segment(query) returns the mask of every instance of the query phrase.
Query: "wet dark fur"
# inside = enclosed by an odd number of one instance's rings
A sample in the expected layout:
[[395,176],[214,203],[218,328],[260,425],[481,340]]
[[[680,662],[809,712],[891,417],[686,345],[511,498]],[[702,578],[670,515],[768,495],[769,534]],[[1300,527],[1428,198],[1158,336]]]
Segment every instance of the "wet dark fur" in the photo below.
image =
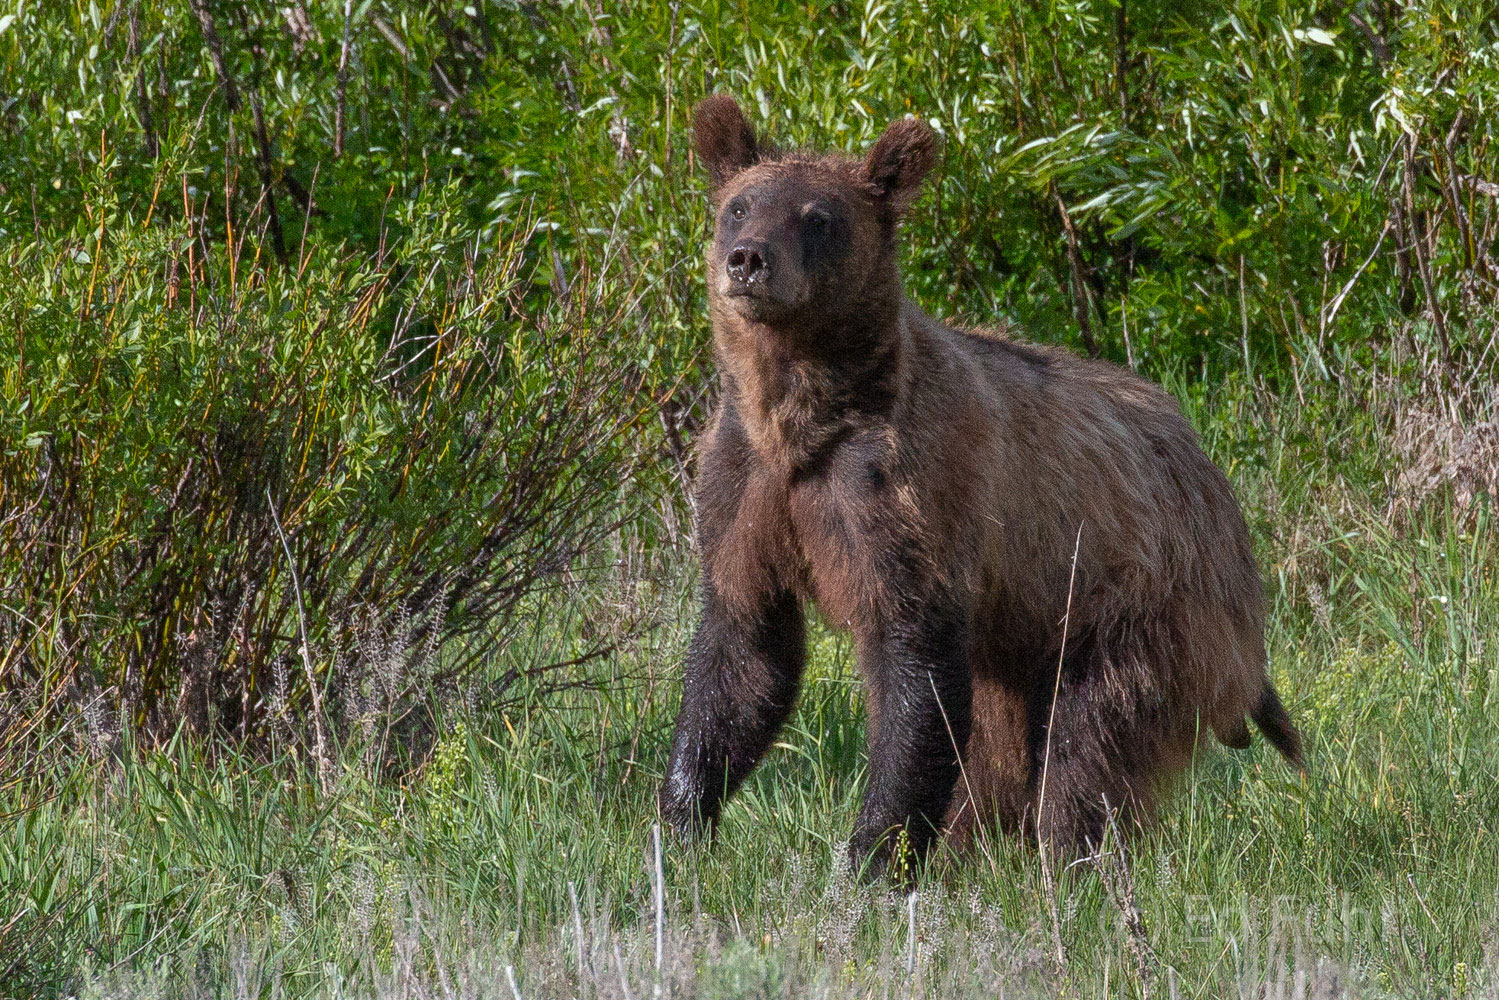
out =
[[[702,618],[689,652],[684,695],[660,802],[664,818],[684,831],[710,824],[768,747],[793,706],[804,662],[803,601],[854,636],[869,707],[869,783],[851,846],[882,866],[892,832],[903,828],[920,857],[941,828],[966,838],[977,819],[1040,832],[1055,844],[1079,845],[1100,835],[1104,800],[1142,819],[1208,728],[1229,746],[1248,746],[1247,714],[1291,761],[1301,762],[1299,736],[1266,677],[1261,584],[1242,517],[1224,475],[1206,458],[1171,396],[1117,366],[938,323],[904,298],[895,264],[896,224],[936,156],[934,135],[914,119],[894,123],[864,160],[766,151],[730,99],[716,96],[699,105],[695,147],[714,180],[719,225],[708,259],[710,304],[724,395],[703,442],[696,496],[703,563]],[[730,255],[750,245],[776,262],[752,298],[723,273]]]

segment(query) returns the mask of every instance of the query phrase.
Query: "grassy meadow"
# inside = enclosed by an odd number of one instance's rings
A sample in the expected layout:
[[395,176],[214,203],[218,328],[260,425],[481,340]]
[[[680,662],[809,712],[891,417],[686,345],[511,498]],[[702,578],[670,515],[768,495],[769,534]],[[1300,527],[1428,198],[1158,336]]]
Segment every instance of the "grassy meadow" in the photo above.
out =
[[[900,997],[1499,997],[1499,146],[1499,20],[1485,4],[1264,2],[1091,4],[592,2],[0,0],[0,430],[0,997]],[[1271,674],[1307,740],[1309,773],[1296,774],[1268,747],[1204,751],[1153,829],[1066,866],[1049,887],[1035,846],[990,832],[966,855],[939,848],[911,896],[854,878],[843,853],[865,777],[863,704],[850,642],[815,622],[808,679],[793,720],[705,845],[660,840],[654,806],[693,616],[692,442],[715,398],[700,261],[710,222],[686,127],[692,102],[713,91],[735,92],[763,130],[785,142],[857,150],[908,111],[930,119],[945,149],[902,242],[909,294],[932,313],[975,324],[1003,314],[1028,336],[1129,365],[1173,392],[1244,503],[1268,591]]]

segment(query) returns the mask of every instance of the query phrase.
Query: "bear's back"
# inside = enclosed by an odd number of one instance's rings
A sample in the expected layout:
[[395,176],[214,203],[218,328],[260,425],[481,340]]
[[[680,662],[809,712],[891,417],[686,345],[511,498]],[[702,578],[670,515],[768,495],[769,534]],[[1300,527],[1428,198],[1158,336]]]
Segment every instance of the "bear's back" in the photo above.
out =
[[1007,330],[966,330],[934,324],[927,330],[972,373],[972,385],[997,428],[980,463],[993,468],[986,521],[990,567],[1021,604],[1032,605],[1040,621],[1050,620],[1065,603],[1077,547],[1077,585],[1087,592],[1086,607],[1107,618],[1115,609],[1159,604],[1188,592],[1223,605],[1259,607],[1260,585],[1243,519],[1225,475],[1208,459],[1174,398],[1154,384],[1110,362],[1078,357],[1065,349],[1015,340]]

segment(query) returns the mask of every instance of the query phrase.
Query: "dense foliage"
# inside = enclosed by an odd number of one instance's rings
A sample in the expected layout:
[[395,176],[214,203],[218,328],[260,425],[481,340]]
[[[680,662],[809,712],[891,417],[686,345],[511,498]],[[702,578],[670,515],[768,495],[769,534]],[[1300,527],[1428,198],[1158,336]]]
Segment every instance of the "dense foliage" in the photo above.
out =
[[304,229],[316,245],[372,252],[394,224],[390,211],[436,180],[462,184],[454,220],[485,233],[541,212],[564,259],[579,252],[586,227],[623,228],[631,257],[663,287],[648,298],[656,345],[681,355],[702,338],[693,307],[693,271],[703,212],[684,134],[692,102],[714,89],[747,99],[780,140],[855,149],[894,115],[930,116],[948,143],[936,190],[912,226],[914,287],[921,298],[973,317],[1009,310],[1045,337],[1081,336],[1122,357],[1126,325],[1142,358],[1194,360],[1204,351],[1300,360],[1321,377],[1343,349],[1368,341],[1368,310],[1426,311],[1439,336],[1461,340],[1472,297],[1494,290],[1494,100],[1499,91],[1499,26],[1489,5],[1455,2],[1341,4],[1252,0],[1219,4],[787,4],[752,8],[724,3],[551,4],[191,3],[15,5],[0,41],[9,73],[0,199],[11,237],[92,232],[91,206],[106,192],[138,221],[154,200],[157,226],[195,209],[220,238],[257,202],[266,210],[267,257],[298,259]]

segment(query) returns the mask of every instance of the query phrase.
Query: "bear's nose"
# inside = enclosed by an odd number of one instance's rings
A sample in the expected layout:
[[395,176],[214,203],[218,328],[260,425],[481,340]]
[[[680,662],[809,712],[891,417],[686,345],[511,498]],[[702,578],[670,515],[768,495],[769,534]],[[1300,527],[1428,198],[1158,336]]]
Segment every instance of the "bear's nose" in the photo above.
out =
[[769,277],[768,248],[765,244],[757,242],[747,242],[738,245],[729,252],[726,259],[726,268],[728,276],[735,282],[747,285],[753,283],[762,282]]

